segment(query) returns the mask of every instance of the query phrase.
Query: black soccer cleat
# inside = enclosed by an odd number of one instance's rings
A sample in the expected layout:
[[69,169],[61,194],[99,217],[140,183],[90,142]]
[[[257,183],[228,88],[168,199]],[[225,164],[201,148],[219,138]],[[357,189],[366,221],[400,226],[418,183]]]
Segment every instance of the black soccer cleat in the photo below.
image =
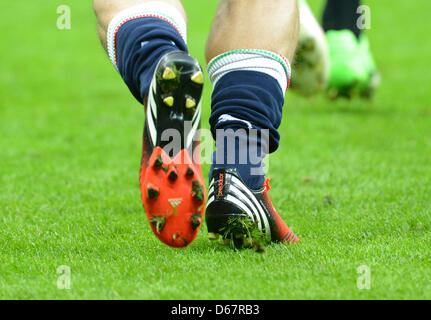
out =
[[[261,231],[266,241],[293,243],[297,242],[298,238],[288,227],[278,214],[273,206],[268,193],[269,188],[268,178],[260,190],[255,191],[248,188],[243,181],[237,171],[237,168],[231,168],[218,168],[213,170],[209,190],[206,212],[206,221],[210,240],[215,240],[219,238],[219,234],[226,238],[226,231],[231,223],[236,220],[249,220]],[[235,238],[245,238],[247,235],[247,230],[240,230],[236,229],[237,234],[233,234]]]

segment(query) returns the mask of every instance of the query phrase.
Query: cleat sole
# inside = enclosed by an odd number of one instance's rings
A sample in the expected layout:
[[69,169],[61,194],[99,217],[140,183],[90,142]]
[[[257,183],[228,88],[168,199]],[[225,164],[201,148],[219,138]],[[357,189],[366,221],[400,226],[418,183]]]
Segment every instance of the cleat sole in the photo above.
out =
[[[168,245],[174,247],[183,247],[191,243],[197,235],[202,225],[202,219],[204,215],[205,201],[198,201],[191,195],[196,188],[200,192],[203,200],[206,198],[206,192],[202,175],[198,174],[199,170],[192,163],[187,150],[183,150],[172,160],[160,147],[156,147],[150,159],[151,164],[160,156],[164,164],[164,168],[172,168],[168,176],[175,174],[176,178],[174,184],[163,170],[145,170],[141,176],[140,181],[142,194],[148,195],[148,186],[151,185],[151,192],[158,189],[159,193],[157,197],[150,198],[146,196],[142,199],[146,213],[154,234],[163,242]],[[189,179],[186,174],[190,167],[195,173],[195,180]],[[142,189],[145,185],[145,193]]]

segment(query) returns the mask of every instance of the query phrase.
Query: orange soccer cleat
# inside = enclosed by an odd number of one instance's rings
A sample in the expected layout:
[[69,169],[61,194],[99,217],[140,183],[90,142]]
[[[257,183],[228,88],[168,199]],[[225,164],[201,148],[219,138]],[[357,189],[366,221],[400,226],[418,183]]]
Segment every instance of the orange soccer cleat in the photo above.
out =
[[200,162],[199,133],[201,113],[201,97],[203,86],[203,72],[199,64],[193,57],[181,51],[167,53],[160,61],[156,69],[146,104],[146,119],[143,137],[143,148],[140,177],[141,192],[143,204],[149,221],[153,231],[158,238],[167,245],[174,247],[185,247],[194,240],[200,229],[203,219],[206,200],[206,192]]

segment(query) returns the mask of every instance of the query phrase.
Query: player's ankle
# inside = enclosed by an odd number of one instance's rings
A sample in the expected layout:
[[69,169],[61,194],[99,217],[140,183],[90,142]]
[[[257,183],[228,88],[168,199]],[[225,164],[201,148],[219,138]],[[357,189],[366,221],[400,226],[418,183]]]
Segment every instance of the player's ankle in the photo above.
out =
[[[290,80],[290,66],[286,58],[273,52],[256,49],[244,49],[225,53],[213,59],[208,65],[209,75],[214,87],[212,99],[212,113],[210,119],[212,133],[216,141],[216,150],[214,167],[236,167],[245,183],[252,189],[259,189],[264,183],[264,174],[262,168],[262,161],[265,156],[278,148],[280,136],[278,130],[281,120],[284,101],[284,95]],[[256,148],[250,147],[254,143]]]
[[110,59],[114,66],[118,71],[136,99],[142,103],[148,92],[155,69],[158,63],[163,56],[169,52],[178,50],[187,51],[187,47],[186,22],[181,12],[176,8],[164,2],[147,2],[127,9],[117,14],[112,20],[109,25],[107,39],[107,46]]
[[249,189],[256,190],[261,189],[265,180],[265,173],[263,170],[263,159],[268,153],[268,137],[263,130],[251,129],[245,129],[232,123],[224,129],[217,129],[216,138],[216,150],[213,155],[213,165],[210,174],[210,179],[214,169],[219,168],[236,168],[240,176]]

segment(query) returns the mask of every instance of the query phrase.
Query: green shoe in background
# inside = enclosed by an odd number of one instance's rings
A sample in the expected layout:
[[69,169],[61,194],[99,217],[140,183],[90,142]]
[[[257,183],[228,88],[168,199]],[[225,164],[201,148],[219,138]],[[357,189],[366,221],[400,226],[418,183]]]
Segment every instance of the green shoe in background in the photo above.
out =
[[381,79],[374,59],[372,55],[368,39],[366,35],[362,34],[359,40],[359,44],[361,55],[362,60],[363,58],[363,62],[367,75],[367,77],[360,87],[360,95],[366,98],[371,98],[380,85]]
[[344,97],[351,98],[358,96],[370,98],[378,87],[380,82],[380,78],[373,58],[371,52],[368,40],[365,35],[361,35],[359,40],[350,30],[331,30],[326,33],[326,37],[328,42],[330,58],[330,72],[328,86],[328,94],[330,98]]
[[325,34],[328,42],[330,59],[330,72],[328,86],[328,93],[329,97],[334,99],[341,96],[344,97],[352,98],[358,95],[361,86],[366,82],[367,74],[365,70],[358,39],[355,36],[350,30],[330,30]]

